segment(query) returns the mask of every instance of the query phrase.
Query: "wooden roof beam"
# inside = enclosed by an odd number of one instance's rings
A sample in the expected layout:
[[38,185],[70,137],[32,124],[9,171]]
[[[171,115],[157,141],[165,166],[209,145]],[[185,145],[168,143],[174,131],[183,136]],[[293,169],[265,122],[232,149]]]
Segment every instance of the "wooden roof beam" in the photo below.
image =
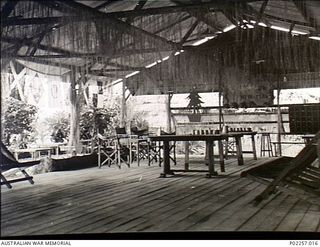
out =
[[121,0],[106,0],[104,3],[100,4],[93,9],[95,9],[99,10],[108,6],[109,5],[110,5],[115,2],[119,1]]
[[[133,10],[112,12],[106,13],[98,11],[99,15],[83,16],[85,15],[75,15],[71,16],[55,17],[29,18],[12,18],[5,20],[2,24],[3,26],[18,25],[44,24],[57,23],[64,21],[74,22],[85,21],[90,21],[102,19],[115,18],[113,19],[153,15],[175,13],[193,11],[198,11],[210,8],[210,11],[221,11],[229,5],[224,2],[203,2],[205,3],[188,4],[173,6],[154,8],[140,9]],[[47,6],[66,13],[74,13],[71,8],[62,8],[60,4],[55,4],[54,1],[46,1],[34,0]],[[86,6],[87,7],[92,10],[96,10]]]
[[269,0],[264,0],[264,1],[261,6],[259,12],[258,17],[257,15],[257,19],[255,25],[255,26],[259,24],[258,23],[262,20],[264,16],[264,12],[267,6]]
[[310,23],[298,21],[290,19],[288,19],[284,17],[279,17],[267,14],[264,14],[265,18],[267,18],[270,20],[268,21],[273,20],[289,23],[290,24],[294,22],[297,25],[303,26],[309,28],[315,29],[316,30],[315,26],[312,26]]
[[245,2],[241,3],[242,9],[243,10],[245,15],[249,15],[250,17],[254,17],[256,22],[255,24],[258,24],[263,18],[263,20],[267,26],[271,26],[270,22],[264,18],[264,14],[263,14],[267,5],[268,1],[269,0],[265,0],[262,4],[259,11],[255,10],[252,6],[249,5]]
[[312,26],[318,31],[319,31],[319,26],[316,19],[314,17],[308,10],[306,4],[306,2],[302,1],[293,0],[293,2],[298,10],[307,22]]
[[[55,62],[51,60],[48,60],[35,57],[27,56],[22,56],[20,57],[15,58],[17,59],[31,62],[38,63],[44,65],[52,66],[60,68],[59,67],[66,69],[71,69],[72,66],[75,66],[63,63]],[[77,67],[76,65],[75,67]]]
[[[18,59],[31,62],[37,63],[43,65],[51,66],[55,67],[60,68],[60,67],[66,69],[71,70],[72,68],[76,68],[80,70],[82,70],[85,68],[82,66],[78,66],[62,63],[55,62],[50,60],[42,59],[34,57],[20,57],[22,58],[18,58]],[[98,76],[105,76],[113,78],[116,76],[114,74],[110,74],[104,73],[100,71],[94,71],[89,69],[87,72],[89,73],[87,74]]]
[[[110,58],[114,58],[139,54],[146,53],[152,53],[164,51],[173,51],[173,49],[167,48],[169,49],[164,49],[153,48],[149,49],[142,49],[120,50],[112,54],[96,53],[76,53],[70,52],[63,50],[65,52],[61,54],[36,55],[32,56],[28,55],[16,55],[16,56],[6,53],[8,54],[2,54],[2,57],[11,58],[22,58],[26,57],[45,58],[53,58],[51,59],[58,58]],[[50,51],[55,48],[50,47],[46,46],[40,46],[39,49]],[[191,49],[194,47],[190,46],[183,46],[182,48],[185,50]],[[14,39],[16,44],[19,44],[19,40]],[[48,47],[48,49],[43,49],[44,47]],[[35,45],[37,44],[33,44],[31,45]],[[14,38],[9,38],[12,39]]]
[[[214,29],[218,31],[222,31],[222,28],[218,27],[215,23],[210,20],[203,15],[200,10],[189,10],[188,13],[192,16],[196,18],[200,21],[201,21],[209,26]],[[180,1],[174,0],[172,0],[170,1],[178,5],[182,6],[186,6],[186,4]],[[197,1],[194,2],[200,4],[202,2],[197,0]],[[206,12],[208,12],[208,8],[206,9],[202,9]]]
[[150,33],[144,30],[137,27],[131,25],[120,20],[113,18],[112,18],[105,13],[96,10],[87,6],[74,1],[63,1],[59,0],[59,3],[68,6],[72,8],[77,12],[82,12],[83,15],[94,16],[98,16],[102,18],[105,17],[110,23],[114,28],[118,30],[120,29],[124,31],[126,33],[133,36],[139,35],[143,35],[148,37],[159,43],[159,45],[170,46],[173,48],[177,45],[173,42],[169,41],[164,38]]
[[[144,6],[147,2],[147,0],[140,0],[137,4],[134,9],[134,11],[138,11],[142,9],[143,9]],[[134,17],[129,17],[126,19],[126,23],[132,23],[132,22],[134,19]]]
[[179,19],[177,19],[177,21],[171,23],[171,24],[161,28],[154,32],[156,34],[157,34],[170,28],[174,26],[179,23],[191,18],[193,16],[189,15],[185,15],[187,16],[184,16]]
[[9,43],[16,44],[22,44],[25,46],[32,47],[36,47],[39,49],[56,53],[62,54],[66,56],[79,56],[84,54],[73,52],[71,52],[63,49],[50,46],[46,45],[39,44],[36,42],[32,41],[33,37],[32,39],[12,38],[14,37],[5,36],[1,36],[1,40]]
[[198,25],[199,24],[199,20],[196,20],[184,36],[179,43],[181,47],[184,43],[185,43],[195,29]]

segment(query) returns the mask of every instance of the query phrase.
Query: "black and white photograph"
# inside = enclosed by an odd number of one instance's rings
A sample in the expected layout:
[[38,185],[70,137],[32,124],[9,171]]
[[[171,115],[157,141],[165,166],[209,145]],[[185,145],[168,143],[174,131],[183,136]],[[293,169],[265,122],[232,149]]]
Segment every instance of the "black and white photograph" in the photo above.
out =
[[[87,240],[287,240],[283,246],[320,247],[320,229],[320,1],[314,0],[1,0],[1,240],[1,246],[72,246],[72,241]],[[39,242],[25,242],[21,240],[39,240]]]

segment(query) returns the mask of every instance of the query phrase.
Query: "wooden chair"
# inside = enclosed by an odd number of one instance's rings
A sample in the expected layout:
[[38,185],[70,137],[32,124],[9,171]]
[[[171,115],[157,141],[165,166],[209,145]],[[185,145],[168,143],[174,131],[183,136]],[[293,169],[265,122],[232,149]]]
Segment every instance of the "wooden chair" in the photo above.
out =
[[297,156],[289,161],[287,165],[280,164],[284,166],[279,171],[277,175],[270,179],[260,169],[266,169],[266,166],[271,168],[270,164],[265,164],[259,167],[254,168],[244,172],[240,175],[246,176],[260,182],[267,184],[267,188],[254,199],[258,203],[267,198],[270,194],[274,193],[277,189],[288,193],[315,204],[320,205],[320,168],[318,158],[319,160],[319,147],[317,152],[317,147],[319,144],[320,130],[311,141],[301,150]]
[[97,135],[98,141],[98,164],[99,168],[105,164],[109,166],[113,165],[117,165],[120,169],[120,165],[118,163],[118,157],[117,153],[118,153],[117,143],[117,139],[118,138],[109,136],[110,137],[105,137],[99,134]]
[[[14,183],[24,181],[29,181],[30,184],[34,184],[33,177],[28,174],[23,167],[14,157],[11,153],[5,146],[1,141],[1,154],[0,159],[1,157],[0,164],[1,171],[0,173],[1,181],[1,185],[6,185],[10,190],[12,187],[11,183]],[[11,179],[8,180],[3,174],[4,173],[2,172],[13,168],[19,168],[23,176],[24,177],[19,178]]]

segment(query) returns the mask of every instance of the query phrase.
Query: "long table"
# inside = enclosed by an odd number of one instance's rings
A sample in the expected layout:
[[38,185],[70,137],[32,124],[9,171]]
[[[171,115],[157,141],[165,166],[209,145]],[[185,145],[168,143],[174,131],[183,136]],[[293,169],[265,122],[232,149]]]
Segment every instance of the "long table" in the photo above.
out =
[[[222,140],[226,140],[227,138],[232,137],[236,139],[236,143],[237,151],[236,150],[238,161],[238,165],[243,165],[243,159],[241,143],[241,137],[244,135],[241,133],[234,133],[230,134],[223,134],[201,135],[174,135],[152,136],[149,137],[151,141],[163,141],[164,159],[163,173],[161,173],[161,177],[166,177],[166,175],[174,175],[174,172],[208,172],[207,177],[218,175],[214,168],[214,164],[213,145],[214,141],[218,141],[219,153],[221,170],[224,171],[224,152],[222,142]],[[208,170],[190,170],[187,159],[185,163],[185,169],[171,169],[170,164],[170,146],[169,144],[173,141],[183,141],[187,143],[190,141],[206,141],[206,150],[208,162]]]

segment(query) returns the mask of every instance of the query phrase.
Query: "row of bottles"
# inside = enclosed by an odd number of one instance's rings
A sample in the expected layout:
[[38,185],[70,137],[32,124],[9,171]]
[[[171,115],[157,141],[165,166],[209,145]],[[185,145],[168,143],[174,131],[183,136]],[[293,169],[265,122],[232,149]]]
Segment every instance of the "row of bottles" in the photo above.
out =
[[252,132],[252,128],[248,127],[249,128],[230,128],[227,126],[223,126],[222,131],[221,131],[217,129],[216,130],[212,129],[201,129],[193,130],[192,134],[195,135],[210,135],[224,133],[228,133],[233,132],[231,133],[238,132]]

